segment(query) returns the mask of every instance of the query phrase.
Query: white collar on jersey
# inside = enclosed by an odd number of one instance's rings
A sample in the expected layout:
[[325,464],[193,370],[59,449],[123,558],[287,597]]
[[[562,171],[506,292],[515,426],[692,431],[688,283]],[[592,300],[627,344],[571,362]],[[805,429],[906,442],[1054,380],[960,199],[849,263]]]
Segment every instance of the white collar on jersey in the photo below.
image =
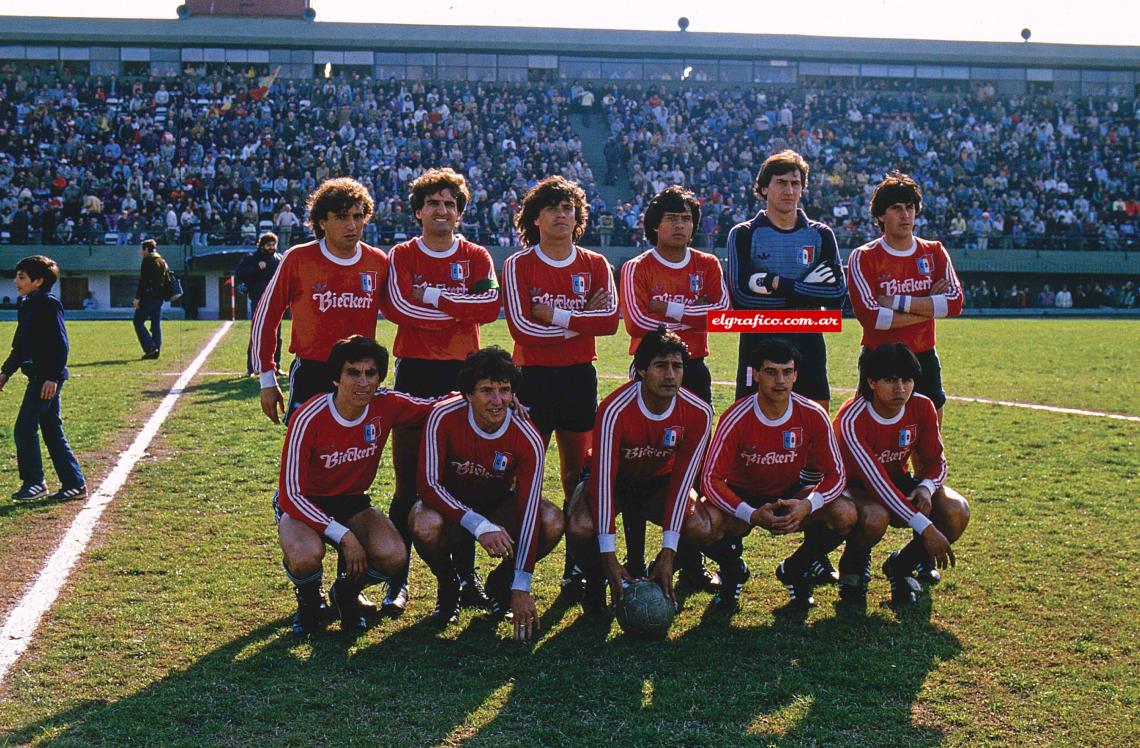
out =
[[787,422],[791,416],[794,406],[793,399],[790,395],[787,408],[783,415],[774,420],[767,418],[759,407],[759,394],[753,395],[753,411],[760,422],[765,426],[774,427],[780,426]]
[[637,391],[637,402],[640,409],[644,416],[653,421],[663,421],[672,415],[678,397],[674,396],[665,412],[661,414],[655,414],[649,410],[642,397],[642,382],[638,381],[636,385]]
[[345,266],[349,266],[353,265],[359,261],[363,253],[361,245],[358,241],[355,247],[355,254],[350,258],[340,258],[333,254],[327,247],[325,240],[322,238],[319,243],[320,249],[323,255],[332,262],[338,265]]
[[433,258],[440,259],[449,257],[457,251],[459,244],[458,238],[454,239],[453,243],[448,249],[440,251],[432,250],[423,242],[422,237],[416,237],[415,241],[419,249],[427,255]]
[[891,247],[887,242],[883,236],[878,241],[881,248],[887,253],[893,256],[900,257],[909,257],[915,253],[917,246],[916,240],[912,237],[911,245],[907,249],[899,250]]
[[905,413],[906,409],[905,405],[894,417],[886,418],[880,415],[875,409],[871,401],[866,400],[866,409],[874,420],[881,425],[893,425],[899,422]]
[[468,422],[473,431],[479,436],[488,440],[493,440],[502,436],[508,428],[512,419],[512,409],[508,407],[504,420],[501,426],[494,432],[489,433],[483,430],[474,420],[472,405],[468,404],[467,413]]
[[350,420],[346,419],[340,414],[335,405],[335,397],[334,393],[327,394],[329,410],[336,422],[343,427],[353,427],[361,424],[368,416],[370,406],[366,406],[362,414],[356,420]]
[[542,252],[541,245],[535,245],[533,249],[537,257],[545,263],[553,267],[566,267],[570,265],[576,260],[577,250],[576,245],[572,244],[570,253],[567,258],[560,260],[554,260]]
[[667,260],[657,251],[656,246],[650,250],[650,253],[662,264],[671,269],[680,269],[687,266],[691,257],[691,251],[689,247],[685,247],[685,254],[683,260],[676,262],[671,262]]

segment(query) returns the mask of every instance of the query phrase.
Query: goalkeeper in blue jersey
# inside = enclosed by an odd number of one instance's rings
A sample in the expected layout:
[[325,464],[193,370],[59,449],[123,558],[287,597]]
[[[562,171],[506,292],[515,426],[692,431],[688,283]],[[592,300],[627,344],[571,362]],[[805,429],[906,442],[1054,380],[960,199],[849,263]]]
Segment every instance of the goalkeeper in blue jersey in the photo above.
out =
[[[766,207],[752,219],[736,226],[729,232],[727,242],[729,268],[727,279],[734,310],[800,310],[839,309],[847,291],[834,233],[827,225],[809,219],[798,204],[808,183],[809,166],[796,151],[785,150],[769,157],[763,162],[754,185],[755,193],[766,202]],[[794,391],[828,408],[830,393],[828,381],[826,348],[822,333],[747,333],[740,338],[736,393],[737,400],[756,390],[750,367],[751,353],[762,339],[776,335],[786,339],[796,347],[802,358]]]

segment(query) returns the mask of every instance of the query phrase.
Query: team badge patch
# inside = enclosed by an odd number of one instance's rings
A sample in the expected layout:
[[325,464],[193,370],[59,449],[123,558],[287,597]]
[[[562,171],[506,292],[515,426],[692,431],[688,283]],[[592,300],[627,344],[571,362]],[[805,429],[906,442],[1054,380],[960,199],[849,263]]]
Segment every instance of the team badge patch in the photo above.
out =
[[916,263],[918,272],[923,275],[931,275],[933,272],[933,261],[931,255],[923,255],[916,258]]
[[664,447],[671,448],[676,447],[683,435],[683,428],[675,426],[666,428],[663,433],[663,438],[662,442]]
[[378,421],[371,421],[363,424],[363,435],[365,443],[370,444],[376,441],[380,432]]
[[913,444],[916,434],[916,425],[906,425],[899,430],[899,447],[907,447]]
[[794,427],[782,432],[783,440],[783,448],[789,450],[799,448],[802,444],[802,427]]
[[450,263],[450,279],[454,281],[465,281],[469,276],[469,261],[464,260]]
[[374,293],[376,286],[376,274],[374,271],[360,272],[360,277],[361,291],[365,293]]
[[590,291],[591,281],[591,275],[588,271],[583,273],[576,273],[571,275],[572,289],[575,294],[585,294]]
[[805,266],[810,266],[815,261],[815,247],[810,245],[801,247],[800,258],[801,263]]
[[703,291],[705,283],[705,275],[703,271],[700,271],[689,274],[690,292],[694,294],[699,294]]
[[505,453],[496,451],[492,465],[492,470],[495,472],[503,472],[508,468],[511,456],[510,453]]

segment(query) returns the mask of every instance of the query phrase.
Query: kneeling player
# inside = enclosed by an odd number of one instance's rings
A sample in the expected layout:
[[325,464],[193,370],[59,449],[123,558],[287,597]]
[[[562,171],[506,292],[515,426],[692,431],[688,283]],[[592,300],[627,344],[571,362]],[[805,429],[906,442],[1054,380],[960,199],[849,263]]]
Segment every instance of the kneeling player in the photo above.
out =
[[681,541],[692,547],[706,546],[716,537],[709,508],[698,502],[693,487],[706,448],[712,421],[712,407],[681,386],[689,349],[677,334],[662,328],[644,335],[633,357],[638,379],[619,387],[604,400],[594,420],[591,476],[577,486],[569,513],[568,543],[587,577],[585,604],[588,609],[604,607],[603,573],[608,580],[615,605],[621,600],[622,584],[633,579],[616,558],[616,513],[626,510],[637,517],[656,521],[663,529],[662,545],[648,578],[658,583],[669,598],[676,602],[673,586],[674,559]]
[[[776,575],[789,591],[792,605],[813,606],[812,588],[816,580],[810,569],[813,561],[837,547],[856,523],[856,508],[850,500],[840,497],[846,481],[843,464],[827,413],[818,404],[793,392],[800,356],[792,345],[777,337],[761,341],[753,350],[750,364],[759,391],[737,401],[722,414],[710,447],[702,487],[704,494],[728,515],[724,538],[704,553],[720,563],[722,585],[716,601],[723,609],[734,609],[750,573],[742,558],[742,539],[757,525],[776,535],[804,531],[804,540],[799,548],[776,568]],[[817,485],[803,486],[801,473],[805,468],[823,476]]]
[[359,607],[358,595],[365,586],[386,580],[404,569],[406,547],[391,521],[372,506],[366,491],[373,482],[390,428],[421,423],[433,403],[379,388],[388,368],[388,351],[371,339],[356,335],[334,344],[328,361],[329,371],[337,371],[333,393],[319,394],[306,401],[289,420],[281,462],[279,488],[275,501],[279,539],[284,555],[284,572],[295,585],[299,610],[292,625],[296,634],[310,633],[322,624],[324,610],[321,582],[325,539],[338,548],[347,570],[330,589],[330,600],[338,610],[343,628],[362,629],[367,625]]
[[[888,524],[911,527],[915,536],[901,551],[893,552],[883,565],[884,575],[891,581],[894,604],[914,603],[921,580],[933,585],[941,578],[937,569],[956,563],[951,545],[962,535],[969,521],[969,505],[961,495],[944,485],[947,469],[935,406],[930,399],[913,391],[922,369],[915,355],[903,343],[888,343],[863,351],[859,361],[860,381],[858,394],[842,405],[833,424],[850,478],[847,493],[857,504],[859,524],[849,537],[840,564],[840,594],[845,600],[864,600],[871,570],[871,548],[882,539]],[[922,466],[920,477],[906,470],[910,461]]]
[[490,556],[504,560],[485,579],[493,614],[513,616],[515,638],[529,640],[538,632],[539,622],[530,587],[536,561],[552,551],[564,531],[562,512],[541,497],[545,450],[543,440],[533,425],[513,408],[513,388],[520,372],[506,352],[495,346],[470,354],[456,376],[461,395],[438,402],[424,427],[418,482],[421,499],[414,505],[409,521],[415,546],[438,580],[436,618],[445,624],[457,619],[461,584],[453,561],[473,535]]

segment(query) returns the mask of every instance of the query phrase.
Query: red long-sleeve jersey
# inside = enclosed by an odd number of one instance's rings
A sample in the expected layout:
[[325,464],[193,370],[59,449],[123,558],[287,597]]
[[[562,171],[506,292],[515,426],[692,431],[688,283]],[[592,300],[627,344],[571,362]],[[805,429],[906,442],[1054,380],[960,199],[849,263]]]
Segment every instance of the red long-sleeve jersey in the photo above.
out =
[[289,421],[282,453],[277,504],[283,512],[308,525],[336,543],[348,529],[331,518],[306,497],[364,494],[374,480],[387,437],[392,428],[419,425],[428,415],[434,402],[386,389],[379,389],[361,417],[348,421],[335,409],[333,393],[316,395],[305,403]]
[[880,416],[869,402],[858,395],[845,402],[837,413],[833,426],[853,485],[860,486],[887,508],[896,517],[921,533],[930,523],[930,519],[919,513],[905,494],[896,487],[896,481],[905,475],[912,454],[918,454],[924,473],[919,477],[932,493],[944,484],[947,472],[947,466],[935,407],[928,397],[915,393],[901,412],[889,420]]
[[[729,309],[729,296],[719,261],[714,255],[687,248],[684,260],[677,263],[668,262],[654,248],[624,263],[621,273],[621,304],[625,327],[631,337],[629,353],[633,354],[644,335],[663,324],[675,331],[687,343],[691,358],[702,358],[708,355],[707,314],[712,311]],[[649,303],[654,300],[665,302],[669,307],[664,315],[649,311]]]
[[276,332],[287,308],[292,311],[292,329],[289,351],[302,358],[325,362],[336,341],[354,334],[375,337],[382,290],[388,270],[388,259],[383,251],[358,242],[356,256],[347,260],[336,257],[327,250],[324,240],[295,246],[286,252],[255,311],[251,332],[252,355],[261,373],[275,371],[277,362],[273,360],[276,344]]
[[[480,348],[479,325],[496,321],[501,306],[496,276],[490,254],[482,246],[458,239],[446,251],[432,251],[418,237],[393,247],[390,251],[386,293],[382,299],[383,316],[398,326],[393,348],[395,357],[437,360],[461,360]],[[415,287],[425,290],[425,300],[417,301],[411,293]],[[492,286],[482,291],[476,291],[476,284],[488,285]]]
[[486,433],[475,424],[469,404],[463,396],[455,396],[438,402],[427,419],[421,444],[418,484],[420,497],[424,504],[478,537],[480,528],[489,521],[486,517],[514,492],[519,529],[515,542],[515,576],[512,588],[528,592],[537,556],[538,516],[544,468],[545,444],[529,421],[509,410],[503,425],[494,433]]
[[[618,326],[617,298],[610,266],[602,255],[574,245],[569,257],[560,261],[549,259],[536,245],[508,257],[503,266],[503,297],[508,326],[515,342],[513,358],[517,365],[564,366],[590,362],[596,358],[595,337],[615,334]],[[556,309],[553,324],[547,325],[532,319],[531,310],[534,303],[548,304]],[[586,310],[587,301],[598,288],[604,288],[610,293],[610,303],[603,309]]]
[[[861,345],[872,348],[890,342],[903,342],[915,353],[933,350],[936,342],[934,317],[922,323],[896,329],[889,329],[893,311],[881,308],[876,298],[881,295],[891,296],[902,295],[930,297],[935,300],[936,317],[953,317],[961,314],[964,299],[962,289],[948,254],[940,242],[915,238],[913,247],[901,251],[890,248],[881,237],[853,251],[848,259],[848,290],[853,310],[863,329]],[[931,295],[930,288],[939,279],[945,279],[949,286],[943,294]]]
[[609,395],[598,408],[593,431],[592,467],[588,486],[591,512],[597,529],[601,552],[614,552],[616,539],[615,484],[619,477],[626,482],[647,481],[669,475],[662,521],[664,547],[676,550],[689,501],[689,493],[697,476],[708,441],[713,415],[711,407],[687,390],[680,389],[667,410],[658,416],[647,409],[641,395],[641,381],[634,381],[623,385]]
[[814,511],[841,494],[846,484],[844,465],[826,412],[817,403],[792,392],[786,413],[774,420],[768,419],[760,409],[757,395],[750,395],[737,401],[722,414],[710,447],[702,484],[703,493],[722,510],[748,522],[754,507],[744,502],[739,494],[767,500],[791,496],[798,489],[801,472],[806,466],[824,475],[809,497]]

